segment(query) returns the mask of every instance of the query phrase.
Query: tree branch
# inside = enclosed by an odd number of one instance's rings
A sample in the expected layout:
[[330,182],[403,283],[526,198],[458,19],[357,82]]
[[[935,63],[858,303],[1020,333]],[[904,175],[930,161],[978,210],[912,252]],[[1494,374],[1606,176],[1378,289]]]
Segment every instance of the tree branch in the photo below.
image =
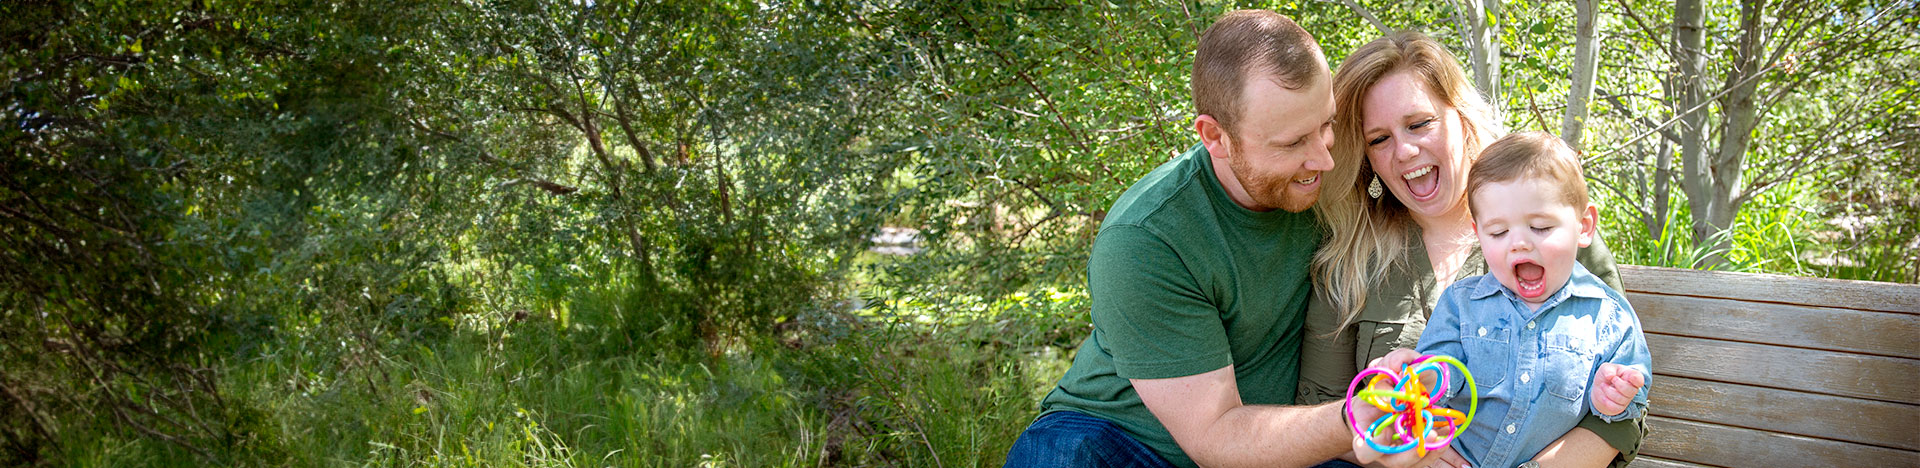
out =
[[1018,79],[1039,96],[1052,114],[1055,120],[1068,134],[1083,153],[1092,154],[1085,138],[1071,125],[1065,120],[1064,115],[1055,104],[1048,93],[1039,87],[1026,72],[1014,64],[1012,60],[986,42],[982,36],[961,13],[950,8],[950,12],[969,33],[973,40],[1001,61],[1004,66],[1015,74]]
[[1616,2],[1621,8],[1621,14],[1627,18],[1635,26],[1637,31],[1646,36],[1647,43],[1655,44],[1670,58],[1675,56],[1674,52],[1669,46],[1668,42],[1661,38],[1659,34],[1634,12],[1633,8],[1626,3],[1626,0],[1616,0]]
[[578,191],[577,187],[564,185],[541,179],[524,177],[503,182],[497,185],[497,188],[506,188],[525,183],[555,195],[569,195]]
[[1680,137],[1647,118],[1639,115],[1623,102],[1621,98],[1628,95],[1608,93],[1605,89],[1596,88],[1596,92],[1604,97],[1614,109],[1624,115],[1649,128],[1654,129],[1668,141],[1676,144],[1680,142]]
[[[1360,4],[1355,0],[1337,0],[1337,3],[1342,4],[1380,31],[1382,35],[1391,35],[1394,31],[1390,28],[1369,10]],[[1332,2],[1333,0],[1321,0]]]

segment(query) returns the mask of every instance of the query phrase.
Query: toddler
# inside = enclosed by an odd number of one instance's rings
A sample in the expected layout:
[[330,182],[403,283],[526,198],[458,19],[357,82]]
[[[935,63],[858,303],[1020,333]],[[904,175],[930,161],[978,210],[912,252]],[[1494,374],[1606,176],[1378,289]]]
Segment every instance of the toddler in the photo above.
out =
[[[1451,355],[1465,363],[1479,387],[1479,412],[1450,446],[1475,467],[1533,466],[1530,460],[1591,412],[1610,422],[1640,417],[1645,410],[1651,369],[1649,353],[1636,315],[1626,299],[1576,262],[1577,250],[1590,244],[1597,229],[1597,209],[1588,198],[1578,156],[1558,138],[1543,132],[1511,134],[1487,147],[1469,173],[1468,194],[1475,230],[1490,273],[1458,281],[1445,290],[1416,348],[1417,354]],[[1465,412],[1469,401],[1464,379],[1455,376],[1447,406]],[[1361,439],[1355,438],[1355,451],[1376,456]]]

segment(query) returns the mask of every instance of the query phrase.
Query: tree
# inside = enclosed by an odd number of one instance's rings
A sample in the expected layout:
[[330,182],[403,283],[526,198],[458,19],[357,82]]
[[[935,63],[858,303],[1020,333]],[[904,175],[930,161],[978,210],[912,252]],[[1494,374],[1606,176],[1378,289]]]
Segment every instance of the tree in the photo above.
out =
[[[1657,238],[1666,224],[1670,165],[1667,145],[1672,145],[1681,165],[1677,180],[1687,201],[1691,236],[1695,244],[1709,248],[1699,267],[1723,266],[1730,242],[1725,235],[1745,203],[1781,183],[1863,153],[1886,150],[1871,138],[1856,139],[1782,131],[1799,126],[1799,121],[1765,119],[1770,113],[1819,101],[1847,103],[1834,111],[1804,116],[1820,120],[1825,129],[1851,136],[1886,124],[1887,120],[1865,110],[1897,88],[1893,82],[1870,86],[1854,94],[1829,93],[1839,83],[1846,82],[1860,63],[1912,48],[1910,37],[1895,32],[1913,13],[1912,4],[1855,2],[1826,5],[1798,2],[1775,5],[1762,1],[1742,2],[1735,24],[1711,23],[1735,39],[1730,43],[1708,43],[1709,16],[1699,1],[1676,1],[1664,53],[1673,60],[1664,82],[1665,97],[1660,104],[1668,118],[1659,124],[1633,115],[1632,106],[1620,103],[1616,94],[1614,108],[1640,124],[1642,131],[1611,151],[1639,145],[1639,137],[1660,136],[1656,151],[1639,150],[1641,157],[1655,161],[1647,197],[1626,197],[1630,200],[1652,199],[1651,203],[1636,206],[1650,232]],[[1636,8],[1623,4],[1623,13],[1635,23],[1643,36],[1651,36],[1649,23]],[[1725,62],[1712,62],[1709,57],[1726,57]]]

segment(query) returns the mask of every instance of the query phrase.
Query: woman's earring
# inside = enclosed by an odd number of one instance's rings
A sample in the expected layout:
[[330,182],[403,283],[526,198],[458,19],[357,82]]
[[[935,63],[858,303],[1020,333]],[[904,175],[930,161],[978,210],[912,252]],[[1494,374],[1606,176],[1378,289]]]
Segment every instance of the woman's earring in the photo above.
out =
[[1379,178],[1376,174],[1368,185],[1367,192],[1369,196],[1374,199],[1379,199],[1383,194],[1383,188]]

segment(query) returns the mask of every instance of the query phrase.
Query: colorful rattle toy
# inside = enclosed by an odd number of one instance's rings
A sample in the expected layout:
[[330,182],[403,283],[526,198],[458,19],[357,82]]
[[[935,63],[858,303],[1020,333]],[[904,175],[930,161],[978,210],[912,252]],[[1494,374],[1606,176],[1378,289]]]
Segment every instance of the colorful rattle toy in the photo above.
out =
[[[1368,368],[1359,373],[1349,386],[1344,409],[1355,434],[1364,438],[1373,449],[1385,454],[1400,453],[1412,449],[1423,458],[1428,451],[1443,448],[1469,425],[1477,408],[1478,393],[1471,375],[1460,361],[1449,356],[1424,355],[1402,367],[1400,373],[1381,367]],[[1463,416],[1459,411],[1435,405],[1438,400],[1446,399],[1451,377],[1442,362],[1457,369],[1466,379],[1466,387],[1472,391],[1469,410]],[[1364,428],[1353,410],[1356,395],[1362,401],[1388,413]],[[1439,374],[1438,386],[1428,389],[1418,376],[1428,370]],[[1393,445],[1382,445],[1375,440],[1384,435],[1389,436]],[[1365,381],[1365,389],[1355,390]]]

